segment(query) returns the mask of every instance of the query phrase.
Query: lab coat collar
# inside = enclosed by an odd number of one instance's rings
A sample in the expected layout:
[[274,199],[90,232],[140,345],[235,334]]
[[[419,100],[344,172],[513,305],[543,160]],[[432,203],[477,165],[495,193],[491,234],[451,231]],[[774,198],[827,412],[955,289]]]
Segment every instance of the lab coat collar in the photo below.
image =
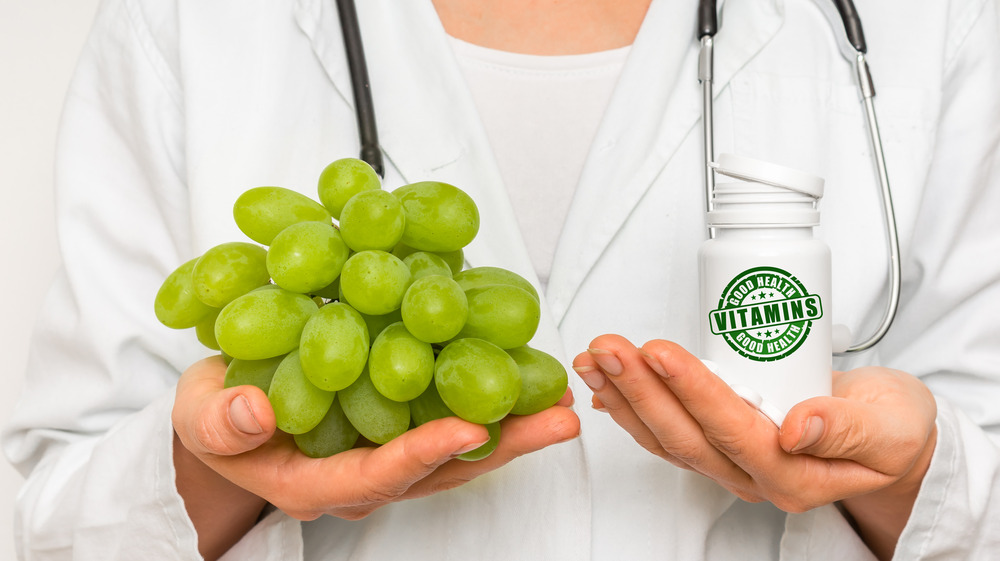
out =
[[[588,274],[646,192],[683,142],[693,134],[699,134],[702,107],[701,86],[697,78],[699,42],[695,35],[697,2],[686,2],[681,9],[672,2],[654,0],[641,27],[593,145],[557,249],[547,293],[549,303],[557,321],[561,321]],[[726,0],[720,20],[720,32],[715,43],[715,69],[714,90],[717,94],[729,81],[776,33],[782,22],[782,0]],[[679,185],[675,188],[699,189],[702,185]],[[649,60],[658,60],[660,65],[651,65]],[[651,74],[649,69],[654,66],[658,69]]]

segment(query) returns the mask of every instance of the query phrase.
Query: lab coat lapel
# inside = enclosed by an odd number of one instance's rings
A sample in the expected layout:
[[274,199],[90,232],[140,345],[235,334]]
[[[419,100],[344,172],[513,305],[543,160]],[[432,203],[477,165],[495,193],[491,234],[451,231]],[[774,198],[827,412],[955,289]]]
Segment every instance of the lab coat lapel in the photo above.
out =
[[[480,234],[465,250],[466,261],[472,266],[493,265],[511,269],[534,281],[536,277],[478,112],[454,58],[450,44],[430,1],[398,2],[387,0],[366,0],[357,4],[380,140],[387,162],[387,189],[400,184],[433,179],[451,183],[469,193],[477,203],[481,216]],[[298,0],[296,15],[299,25],[310,38],[315,53],[341,95],[352,105],[351,83],[334,0]]]
[[[701,87],[697,79],[698,41],[694,34],[696,2],[688,2],[680,9],[667,0],[653,2],[634,44],[589,155],[556,254],[547,294],[550,305],[557,322],[562,320],[585,279],[603,252],[682,143],[692,135],[700,133]],[[758,52],[777,31],[782,22],[782,0],[725,0],[715,51],[715,95]],[[676,185],[676,189],[699,189],[701,185]]]

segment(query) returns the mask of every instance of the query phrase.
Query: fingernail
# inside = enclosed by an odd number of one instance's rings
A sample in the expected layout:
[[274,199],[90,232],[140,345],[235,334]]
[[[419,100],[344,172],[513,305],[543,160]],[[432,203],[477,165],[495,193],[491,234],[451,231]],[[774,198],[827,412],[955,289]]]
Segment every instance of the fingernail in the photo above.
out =
[[257,435],[264,431],[255,418],[252,411],[248,400],[244,396],[240,395],[233,399],[230,405],[229,414],[232,424],[240,431],[249,435]]
[[556,443],[562,443],[570,441],[579,438],[580,434],[581,434],[580,430],[579,430],[573,434],[570,435],[559,439]]
[[595,360],[607,374],[616,376],[622,373],[623,369],[622,363],[619,360],[612,352],[602,349],[589,348],[588,351]]
[[477,449],[489,442],[489,438],[488,440],[478,443],[474,443],[466,446],[459,450],[454,453],[455,456],[461,455],[472,451]]
[[595,411],[603,413],[608,413],[608,409],[604,406],[600,406],[592,405],[592,407]]
[[607,379],[604,374],[592,366],[574,366],[573,368],[584,382],[593,390],[597,391],[601,389],[605,386]]
[[638,349],[641,355],[652,370],[660,376],[667,379],[669,376],[658,359],[644,350],[642,349]]
[[812,446],[819,442],[823,434],[825,426],[822,418],[817,416],[812,416],[807,419],[799,441],[791,451],[795,452]]

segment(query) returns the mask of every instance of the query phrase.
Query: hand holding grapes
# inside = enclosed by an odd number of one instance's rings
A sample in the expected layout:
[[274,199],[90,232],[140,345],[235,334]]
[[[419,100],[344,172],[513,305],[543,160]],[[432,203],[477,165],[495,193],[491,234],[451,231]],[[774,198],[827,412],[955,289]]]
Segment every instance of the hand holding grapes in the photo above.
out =
[[503,422],[502,437],[494,453],[473,463],[455,458],[483,444],[490,438],[485,428],[452,416],[428,422],[378,447],[360,447],[325,458],[310,458],[298,450],[291,436],[275,430],[274,414],[264,393],[254,386],[222,387],[226,364],[216,356],[196,363],[183,374],[178,384],[172,419],[179,442],[174,451],[179,489],[192,489],[195,500],[218,510],[219,516],[191,514],[199,530],[199,547],[207,558],[225,551],[254,524],[266,501],[297,519],[309,520],[324,514],[355,520],[391,502],[424,496],[452,488],[499,467],[519,456],[574,437],[579,433],[579,420],[567,407],[573,400],[568,390],[557,406],[529,416],[513,416]]

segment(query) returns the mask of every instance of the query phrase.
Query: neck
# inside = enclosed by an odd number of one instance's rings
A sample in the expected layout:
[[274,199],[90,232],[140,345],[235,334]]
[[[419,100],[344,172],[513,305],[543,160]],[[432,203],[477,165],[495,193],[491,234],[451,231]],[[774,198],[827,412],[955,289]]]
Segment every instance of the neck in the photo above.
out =
[[432,0],[447,34],[467,42],[489,48],[511,52],[541,55],[568,55],[604,51],[631,45],[635,38],[651,0]]

